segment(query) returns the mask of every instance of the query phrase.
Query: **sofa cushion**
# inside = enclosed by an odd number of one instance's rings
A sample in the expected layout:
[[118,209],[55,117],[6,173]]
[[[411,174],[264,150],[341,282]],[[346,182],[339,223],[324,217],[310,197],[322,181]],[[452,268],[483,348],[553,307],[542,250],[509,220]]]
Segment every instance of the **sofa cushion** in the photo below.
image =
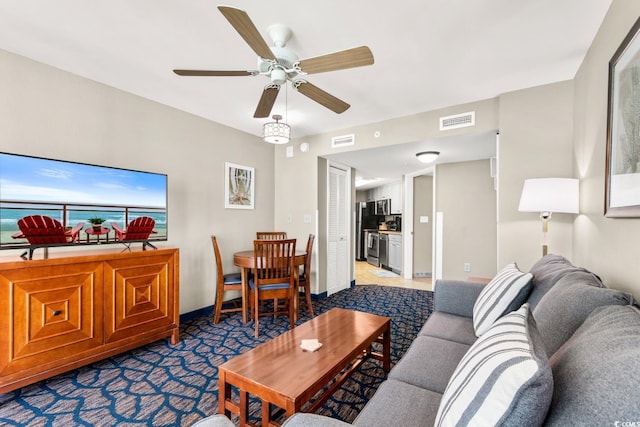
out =
[[599,287],[601,283],[599,278],[590,272],[582,271],[573,271],[564,275],[541,299],[533,312],[536,323],[549,357],[555,353],[573,334],[595,308],[606,305],[628,305],[633,302],[633,298],[630,294],[611,289]]
[[296,413],[287,419],[282,425],[282,427],[350,427],[350,424],[343,421],[325,416],[308,413]]
[[473,323],[476,335],[480,336],[488,330],[496,320],[505,314],[517,309],[525,302],[529,294],[530,290],[532,275],[529,273],[522,273],[514,262],[504,267],[481,291],[474,305],[473,312]]
[[519,310],[510,313],[501,318],[473,344],[456,369],[442,398],[435,425],[439,426],[460,425],[487,425],[520,426],[525,420],[528,426],[541,425],[544,421],[553,391],[553,380],[548,360],[528,305],[524,304]]
[[430,336],[469,345],[473,344],[477,339],[473,326],[473,322],[471,317],[465,317],[443,312],[434,311],[429,317],[427,321],[419,332],[417,336]]
[[434,311],[445,312],[471,318],[473,317],[473,308],[478,296],[486,284],[482,283],[466,281],[446,279],[437,279],[434,285]]
[[353,425],[368,427],[374,426],[379,427],[396,427],[400,425],[404,427],[417,427],[432,426],[440,403],[441,394],[399,381],[390,379],[383,382],[373,396],[354,421]]
[[616,425],[640,420],[640,406],[638,402],[640,382],[640,312],[636,306],[603,306],[594,310],[575,333],[549,360],[554,374],[555,388],[547,419],[548,425]]
[[405,354],[390,372],[388,378],[404,382],[439,393],[443,393],[458,363],[470,347],[467,345],[428,336],[417,336]]
[[[530,271],[533,275],[531,292],[527,301],[530,305],[530,309],[534,311],[538,303],[542,298],[555,284],[561,277],[570,272],[575,272],[577,271],[586,272],[593,275],[586,269],[572,265],[567,259],[561,256],[552,254],[543,257],[534,264]],[[604,286],[598,277],[594,275],[597,280],[593,286],[604,287]]]
[[218,415],[213,415],[200,420],[193,424],[192,423],[192,427],[234,427],[234,425],[225,415],[217,414]]

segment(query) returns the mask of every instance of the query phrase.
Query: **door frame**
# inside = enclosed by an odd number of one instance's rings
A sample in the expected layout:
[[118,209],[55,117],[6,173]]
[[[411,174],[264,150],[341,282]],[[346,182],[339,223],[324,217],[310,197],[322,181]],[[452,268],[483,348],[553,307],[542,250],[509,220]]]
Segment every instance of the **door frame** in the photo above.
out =
[[[325,255],[327,260],[330,259],[329,254],[329,239],[328,241],[330,222],[329,207],[330,205],[329,201],[331,188],[330,183],[330,171],[332,167],[344,171],[346,175],[345,180],[344,193],[346,198],[345,203],[345,240],[347,247],[347,251],[352,262],[346,264],[347,268],[347,274],[348,282],[345,289],[349,288],[353,279],[355,264],[353,253],[353,249],[354,241],[352,237],[354,224],[352,224],[353,212],[353,189],[352,168],[347,165],[327,159],[326,180],[327,196],[325,202],[326,227],[325,231],[327,238],[326,254]],[[326,290],[327,296],[331,295],[327,274]]]

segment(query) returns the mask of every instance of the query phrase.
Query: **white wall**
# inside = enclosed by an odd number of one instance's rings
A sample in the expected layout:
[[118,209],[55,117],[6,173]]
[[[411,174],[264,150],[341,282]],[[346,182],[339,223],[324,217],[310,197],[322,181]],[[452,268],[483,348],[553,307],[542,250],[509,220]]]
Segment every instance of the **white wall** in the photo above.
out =
[[[496,273],[496,195],[490,173],[490,160],[478,160],[473,161],[436,165],[435,178],[435,210],[443,214],[443,249],[442,278],[465,280],[469,277],[477,277],[492,278]],[[471,271],[464,272],[464,263],[471,264]]]
[[[214,260],[210,236],[217,233],[225,261],[225,271],[232,271],[232,252],[250,248],[257,229],[273,229],[274,195],[273,147],[250,135],[24,58],[0,50],[0,151],[168,174],[168,240],[164,245],[180,248],[180,312],[183,313],[214,304]],[[225,161],[256,167],[256,210],[224,210],[224,165]],[[15,260],[21,251],[9,250],[0,254]],[[67,248],[56,248],[50,251],[63,251]]]
[[[519,212],[518,207],[524,180],[530,178],[558,177],[569,178],[573,176],[572,150],[573,108],[573,83],[568,81],[508,93],[500,96],[500,138],[498,159],[498,219],[498,267],[514,261],[526,272],[542,255],[541,237],[542,225],[538,213]],[[571,260],[573,256],[572,239],[572,225],[576,215],[554,213],[549,223],[550,253],[561,255]]]
[[605,160],[607,128],[608,63],[640,15],[640,2],[633,0],[614,0],[610,9],[575,79],[574,149],[573,154],[575,176],[579,178],[581,187],[580,215],[575,222],[573,235],[574,261],[596,272],[608,286],[632,292],[640,299],[640,246],[637,241],[640,234],[640,218],[604,218]]

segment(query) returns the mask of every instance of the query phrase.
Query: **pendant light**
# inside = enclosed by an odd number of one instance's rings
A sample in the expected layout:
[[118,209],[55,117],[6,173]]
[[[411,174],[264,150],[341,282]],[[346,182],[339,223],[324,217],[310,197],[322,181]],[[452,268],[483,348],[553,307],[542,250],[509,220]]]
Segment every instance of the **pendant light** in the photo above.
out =
[[290,126],[285,123],[278,122],[283,118],[279,115],[273,115],[272,118],[276,121],[263,124],[263,141],[274,144],[285,144],[289,142],[291,130]]
[[[285,123],[279,123],[283,116],[275,114],[271,117],[276,121],[263,124],[263,141],[274,144],[286,144],[290,141],[291,129],[289,125]],[[285,115],[287,114],[288,104],[288,90],[285,84]]]

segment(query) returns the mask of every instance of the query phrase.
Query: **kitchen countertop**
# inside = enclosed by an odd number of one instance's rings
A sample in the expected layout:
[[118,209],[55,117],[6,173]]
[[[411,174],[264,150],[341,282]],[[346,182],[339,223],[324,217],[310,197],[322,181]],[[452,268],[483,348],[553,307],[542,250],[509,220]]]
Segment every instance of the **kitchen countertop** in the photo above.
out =
[[402,233],[401,231],[385,230],[377,230],[382,234],[392,234],[401,235]]

